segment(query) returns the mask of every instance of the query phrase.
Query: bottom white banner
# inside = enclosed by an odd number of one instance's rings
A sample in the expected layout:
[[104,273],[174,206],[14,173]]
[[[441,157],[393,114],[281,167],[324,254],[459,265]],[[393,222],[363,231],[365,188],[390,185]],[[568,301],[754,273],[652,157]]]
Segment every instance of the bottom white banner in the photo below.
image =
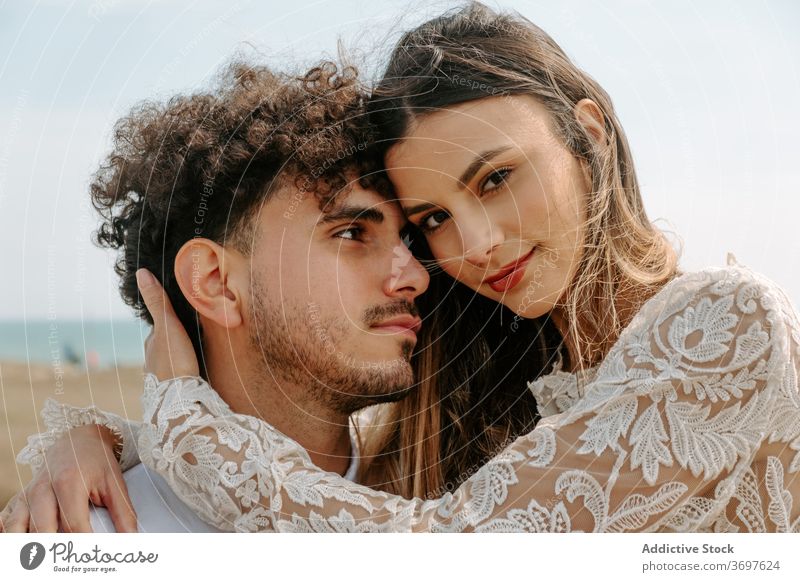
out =
[[467,580],[567,576],[569,580],[760,580],[800,580],[800,534],[549,534],[434,535],[430,534],[272,535],[184,534],[0,534],[0,570],[3,580],[98,579],[113,581],[175,578],[184,581],[217,579],[232,582],[236,577],[280,580],[299,579],[351,580],[370,576],[384,580],[425,581],[437,576]]

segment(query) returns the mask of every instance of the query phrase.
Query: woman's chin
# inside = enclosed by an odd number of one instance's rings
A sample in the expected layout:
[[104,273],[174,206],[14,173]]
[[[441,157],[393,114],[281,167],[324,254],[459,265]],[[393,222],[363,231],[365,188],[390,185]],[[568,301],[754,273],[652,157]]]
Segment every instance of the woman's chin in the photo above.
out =
[[[547,300],[547,290],[542,288],[541,284],[530,284],[529,280],[530,273],[514,288],[501,294],[484,284],[472,285],[464,281],[473,291],[506,307],[518,317],[526,319],[535,319],[547,314],[554,308],[555,302]],[[550,293],[551,297],[559,296],[558,292]]]
[[[553,301],[547,299],[546,289],[540,288],[535,289],[536,293],[532,293],[531,286],[525,285],[520,285],[518,290],[516,289],[499,297],[494,297],[495,300],[501,303],[519,317],[527,319],[535,319],[545,315],[552,311],[555,305]],[[551,297],[558,296],[558,293],[552,293]]]
[[529,305],[522,305],[518,304],[514,305],[505,304],[510,309],[519,317],[526,319],[535,319],[543,316],[551,312],[554,307],[552,303],[539,302]]

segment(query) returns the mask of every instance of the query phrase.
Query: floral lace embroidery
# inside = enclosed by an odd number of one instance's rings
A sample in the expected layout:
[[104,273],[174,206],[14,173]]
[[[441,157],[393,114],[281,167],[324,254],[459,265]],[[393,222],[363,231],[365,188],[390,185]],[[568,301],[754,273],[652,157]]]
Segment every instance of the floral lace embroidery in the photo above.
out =
[[225,402],[200,378],[180,378],[161,383],[147,375],[143,399],[146,421],[139,440],[145,462],[167,478],[175,492],[205,520],[221,529],[236,531],[704,531],[800,531],[800,429],[800,394],[797,381],[800,358],[800,325],[796,311],[779,287],[732,263],[727,267],[677,277],[641,309],[602,364],[581,379],[559,370],[528,385],[547,412],[534,431],[522,437],[453,492],[433,500],[408,500],[364,487],[317,469],[300,446],[261,420],[232,413]]
[[532,385],[536,394],[549,390],[557,413],[546,416],[531,433],[520,438],[451,493],[436,499],[407,499],[366,488],[317,469],[300,446],[261,420],[237,414],[200,378],[180,378],[161,383],[149,376],[145,394],[144,461],[167,478],[175,490],[205,519],[222,529],[238,531],[612,531],[800,531],[800,451],[800,397],[797,384],[799,352],[797,314],[779,289],[750,271],[734,265],[680,276],[644,305],[579,394],[559,375]]
[[586,384],[592,381],[598,370],[598,366],[574,373],[562,371],[562,360],[557,360],[552,372],[528,383],[528,387],[531,391],[537,402],[539,414],[543,417],[565,412],[571,408],[583,395]]
[[94,424],[98,424],[108,427],[121,436],[123,446],[119,464],[124,471],[140,463],[136,448],[141,422],[131,421],[115,414],[91,407],[80,408],[60,403],[48,397],[40,414],[47,431],[39,434],[29,436],[26,445],[18,454],[16,458],[17,463],[30,465],[34,474],[41,470],[45,463],[45,453],[59,438],[73,428]]

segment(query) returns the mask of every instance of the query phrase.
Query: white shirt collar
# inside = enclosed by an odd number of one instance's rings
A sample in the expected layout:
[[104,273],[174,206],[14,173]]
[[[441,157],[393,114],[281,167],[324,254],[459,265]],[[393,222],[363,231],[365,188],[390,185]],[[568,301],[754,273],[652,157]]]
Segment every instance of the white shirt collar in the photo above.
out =
[[344,478],[354,482],[356,481],[356,476],[360,462],[360,453],[358,445],[357,433],[353,419],[351,415],[349,425],[349,430],[351,445],[351,451],[350,464],[346,472],[343,476]]

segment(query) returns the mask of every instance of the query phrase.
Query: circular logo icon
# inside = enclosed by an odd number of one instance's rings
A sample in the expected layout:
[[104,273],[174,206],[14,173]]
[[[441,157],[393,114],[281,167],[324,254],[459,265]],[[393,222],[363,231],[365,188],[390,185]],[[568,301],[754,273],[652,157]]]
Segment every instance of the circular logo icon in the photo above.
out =
[[20,552],[20,562],[23,568],[27,570],[33,570],[40,566],[45,557],[45,549],[43,545],[37,542],[30,542],[23,546]]

